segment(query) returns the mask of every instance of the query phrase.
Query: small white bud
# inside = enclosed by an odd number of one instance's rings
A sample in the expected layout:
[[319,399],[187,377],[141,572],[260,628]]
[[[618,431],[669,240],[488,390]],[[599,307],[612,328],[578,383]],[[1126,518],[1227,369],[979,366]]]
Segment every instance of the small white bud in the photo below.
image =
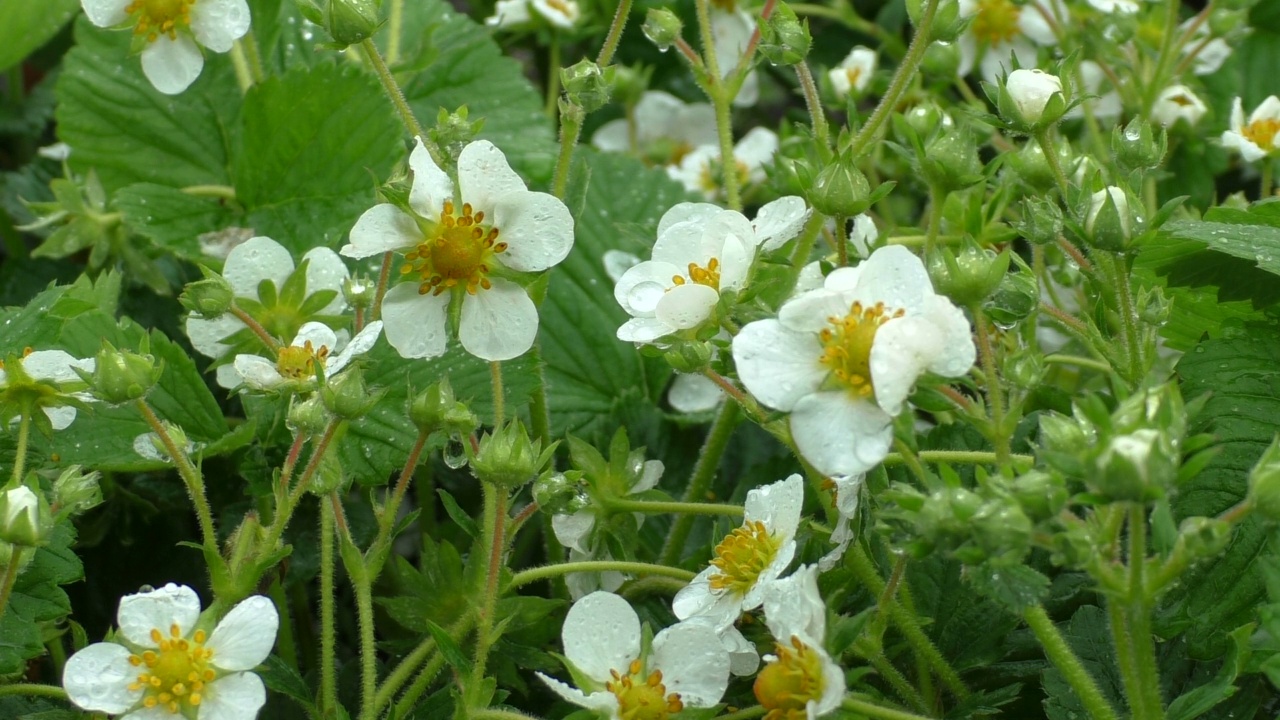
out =
[[1029,123],[1039,122],[1049,101],[1054,94],[1062,92],[1062,84],[1059,77],[1037,69],[1018,69],[1009,74],[1006,84],[1007,90],[1023,120]]

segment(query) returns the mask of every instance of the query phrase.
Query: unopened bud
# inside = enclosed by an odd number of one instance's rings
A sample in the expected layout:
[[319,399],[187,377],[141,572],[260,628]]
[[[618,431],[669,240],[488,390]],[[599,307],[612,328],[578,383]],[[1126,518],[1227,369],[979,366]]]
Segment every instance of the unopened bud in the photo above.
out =
[[92,375],[92,390],[96,396],[105,402],[118,405],[134,401],[144,397],[158,381],[164,369],[151,355],[135,353],[127,350],[118,350],[104,341],[104,347],[95,358],[95,369]]
[[462,106],[452,113],[442,108],[438,111],[436,124],[426,132],[429,138],[447,158],[447,162],[455,163],[463,148],[474,140],[484,124],[484,119],[473,121],[469,120],[469,112],[467,106]]
[[[1019,151],[1004,154],[1005,163],[1016,174],[1018,178],[1035,190],[1047,193],[1057,187],[1057,180],[1051,164],[1040,144],[1034,141],[1025,142]],[[1057,144],[1059,168],[1068,166],[1070,161],[1070,152],[1065,142]]]
[[1177,461],[1173,449],[1158,430],[1145,428],[1129,434],[1114,437],[1098,459],[1096,473],[1086,480],[1092,489],[1114,500],[1141,502],[1161,497],[1165,489],[1171,485],[1177,473]]
[[773,13],[760,26],[760,35],[759,51],[768,61],[776,65],[793,65],[803,61],[809,52],[812,42],[807,23],[800,21],[788,4],[784,2],[778,2]]
[[590,498],[586,491],[586,484],[583,480],[583,472],[575,470],[570,470],[563,473],[545,473],[535,480],[532,487],[532,495],[542,512],[553,514],[572,514],[589,506]]
[[660,51],[665,52],[682,37],[683,25],[682,21],[672,11],[662,8],[649,9],[642,27],[642,32]]
[[1027,515],[1037,522],[1054,517],[1065,507],[1068,499],[1068,492],[1064,482],[1058,476],[1042,471],[1034,470],[1014,478],[1011,489],[1014,497]]
[[[936,0],[938,4],[931,27],[930,39],[946,42],[951,42],[955,40],[963,29],[966,20],[960,17],[958,0]],[[923,15],[925,0],[907,0],[906,5],[908,16],[913,26],[918,27]]]
[[871,190],[869,181],[852,159],[846,156],[840,156],[823,168],[815,179],[809,195],[810,203],[816,210],[830,216],[853,217],[863,212],[870,206]]
[[1001,500],[992,500],[984,504],[971,520],[971,525],[973,537],[978,546],[983,549],[988,557],[1002,556],[1020,558],[1025,555],[1031,544],[1032,523],[1019,505],[1012,502]]
[[1160,165],[1167,149],[1167,136],[1162,130],[1158,138],[1153,135],[1151,125],[1141,118],[1135,117],[1122,129],[1117,126],[1112,133],[1112,151],[1118,163],[1123,169],[1134,170],[1154,168]]
[[230,311],[234,298],[234,291],[230,285],[222,276],[206,267],[200,266],[204,279],[187,284],[178,301],[189,311],[205,319],[214,319]]
[[641,99],[648,88],[649,76],[649,71],[642,71],[627,65],[612,65],[610,73],[606,73],[606,78],[609,82],[611,90],[611,96],[619,103],[625,107],[634,107]]
[[1248,26],[1249,21],[1248,12],[1240,9],[1218,8],[1210,12],[1208,24],[1210,32],[1216,36],[1225,36],[1235,32],[1239,29]]
[[1062,211],[1056,200],[1050,197],[1033,197],[1024,198],[1021,205],[1022,210],[1014,228],[1031,243],[1039,245],[1048,245],[1056,243],[1063,233],[1064,223]]
[[0,540],[17,546],[36,547],[44,545],[53,529],[53,522],[47,502],[26,486],[18,485],[0,493]]
[[1265,519],[1274,522],[1280,522],[1280,437],[1276,437],[1251,471],[1248,482],[1248,498],[1256,512]]
[[323,434],[332,417],[319,396],[313,395],[305,401],[295,403],[289,410],[287,420],[290,427],[295,433],[311,437],[317,437]]
[[1215,556],[1224,551],[1231,537],[1232,528],[1229,522],[1213,518],[1196,516],[1187,518],[1180,524],[1177,542],[1177,547],[1186,553],[1190,562]]
[[599,109],[610,101],[610,88],[599,65],[589,59],[584,59],[574,65],[561,70],[561,80],[564,90],[570,101],[589,113]]
[[510,489],[519,487],[533,480],[548,464],[558,443],[553,443],[544,450],[540,441],[531,440],[524,426],[517,420],[502,427],[496,428],[482,437],[477,450],[468,452],[473,473],[483,482]]
[[78,515],[101,504],[103,497],[99,483],[101,476],[99,472],[83,472],[81,465],[73,465],[63,470],[53,485],[53,501],[60,514]]
[[664,353],[664,358],[672,368],[681,373],[699,373],[706,369],[714,356],[714,348],[707,342],[690,341],[678,343]]
[[376,294],[376,286],[366,277],[349,277],[343,281],[342,290],[343,297],[351,307],[366,310],[372,307]]
[[1131,215],[1129,200],[1123,189],[1113,185],[1093,193],[1085,220],[1084,227],[1088,240],[1093,247],[1113,252],[1126,252],[1132,249],[1134,234],[1134,224]]
[[946,42],[938,41],[930,44],[926,50],[921,63],[921,68],[927,76],[941,80],[951,80],[957,76],[962,57],[957,44],[953,42]]
[[965,236],[958,253],[951,247],[936,248],[928,257],[928,272],[936,290],[962,306],[967,306],[986,300],[999,285],[1009,267],[1010,257],[1008,250],[997,253],[992,249],[980,247],[970,236]]
[[386,391],[370,391],[363,378],[363,373],[359,367],[353,367],[331,379],[321,388],[320,393],[325,408],[338,417],[349,420],[361,417],[374,407]]
[[921,167],[925,180],[932,186],[945,193],[957,191],[971,186],[983,180],[983,166],[977,151],[977,146],[972,137],[966,130],[956,129],[944,129],[926,143],[924,157],[920,158]]
[[[1039,305],[1039,286],[1036,276],[1018,259],[1019,272],[1007,272],[1002,275],[999,283],[985,304],[986,311],[991,320],[1002,327],[1010,327],[1029,316]],[[1014,260],[1016,256],[1010,256],[1010,260]]]
[[374,0],[328,0],[324,26],[335,42],[342,47],[357,44],[373,36],[380,25],[378,3]]
[[431,386],[412,398],[410,402],[409,415],[411,420],[420,431],[428,434],[438,431],[461,435],[470,434],[479,424],[479,420],[465,403],[456,400],[447,376],[438,383]]
[[1058,76],[1035,69],[1018,69],[1009,74],[1003,86],[998,89],[997,109],[1001,117],[1017,130],[1030,133],[1055,124],[1065,112],[1066,106],[1061,80]]

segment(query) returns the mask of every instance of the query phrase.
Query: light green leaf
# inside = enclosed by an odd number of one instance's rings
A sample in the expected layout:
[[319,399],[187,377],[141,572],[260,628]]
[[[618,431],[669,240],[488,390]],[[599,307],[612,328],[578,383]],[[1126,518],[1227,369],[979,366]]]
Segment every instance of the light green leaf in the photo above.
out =
[[1234,695],[1237,689],[1234,684],[1242,672],[1250,657],[1249,638],[1253,630],[1253,625],[1245,625],[1230,633],[1231,643],[1229,653],[1218,672],[1210,682],[1183,693],[1169,704],[1167,715],[1168,720],[1194,720],[1222,702]]
[[69,164],[80,173],[95,168],[108,194],[131,183],[150,182],[176,188],[208,184],[229,184],[228,162],[229,132],[240,106],[240,94],[226,57],[208,52],[202,76],[178,98],[164,95],[155,90],[142,73],[138,57],[128,55],[132,33],[98,29],[82,17],[76,24],[76,45],[67,53],[56,91],[60,102],[56,115],[59,137],[73,148]]
[[5,70],[17,63],[53,37],[76,12],[80,5],[74,0],[43,0],[36,2],[29,0],[0,0],[0,16],[5,22],[0,23],[0,70]]
[[70,523],[61,523],[55,526],[49,544],[36,550],[29,563],[17,578],[6,612],[0,619],[0,675],[11,675],[21,671],[26,660],[43,654],[44,648],[39,624],[61,619],[71,612],[70,600],[59,586],[83,578],[83,567],[71,548],[75,538],[75,532]]
[[197,197],[166,186],[149,183],[138,183],[122,188],[114,197],[116,209],[123,213],[125,223],[131,230],[152,240],[159,246],[187,260],[208,262],[199,249],[198,235],[224,228],[231,223],[232,214],[223,200],[205,197]]

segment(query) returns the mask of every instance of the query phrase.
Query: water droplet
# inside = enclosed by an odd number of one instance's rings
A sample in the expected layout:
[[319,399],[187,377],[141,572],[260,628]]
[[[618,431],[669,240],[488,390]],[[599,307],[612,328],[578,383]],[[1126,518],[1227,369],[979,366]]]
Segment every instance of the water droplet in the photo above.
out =
[[666,288],[654,281],[644,281],[634,286],[627,295],[627,302],[635,312],[652,312],[666,292]]
[[461,436],[457,433],[453,433],[450,437],[442,453],[443,459],[446,465],[452,469],[459,469],[465,465],[467,461],[465,450]]

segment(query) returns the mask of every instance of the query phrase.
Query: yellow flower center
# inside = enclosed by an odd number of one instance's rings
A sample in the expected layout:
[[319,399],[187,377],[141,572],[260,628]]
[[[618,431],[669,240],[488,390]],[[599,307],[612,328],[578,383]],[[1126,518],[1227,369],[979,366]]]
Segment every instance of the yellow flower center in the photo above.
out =
[[777,659],[766,665],[759,673],[753,687],[755,695],[761,706],[767,710],[765,720],[803,720],[807,718],[807,704],[822,697],[824,686],[823,662],[818,653],[803,643],[796,637],[792,635],[790,648],[781,644],[776,645]]
[[573,19],[578,16],[578,9],[565,0],[546,0],[547,6],[563,15],[567,18]]
[[154,42],[161,35],[167,35],[171,40],[176,39],[177,31],[180,27],[189,27],[191,19],[191,7],[197,0],[133,0],[125,9],[125,13],[136,16],[134,34],[146,37],[148,41]]
[[989,45],[1005,44],[1018,35],[1021,9],[1010,0],[979,0],[977,10],[970,27],[975,38]]
[[216,679],[216,673],[209,664],[214,652],[204,647],[207,637],[203,630],[196,631],[190,640],[184,638],[178,625],[174,624],[170,629],[170,635],[167,639],[159,629],[151,630],[151,638],[158,646],[157,650],[148,650],[139,655],[130,655],[129,663],[142,671],[128,688],[132,691],[145,690],[142,705],[146,708],[161,708],[175,715],[186,709],[197,707],[202,702],[205,685]]
[[[22,352],[20,357],[25,358],[32,354],[33,350],[32,346],[26,346]],[[3,358],[0,358],[0,370],[4,370],[4,363]]]
[[667,694],[660,670],[655,670],[645,677],[642,673],[642,664],[638,659],[630,663],[627,675],[622,675],[615,670],[610,671],[613,679],[606,683],[606,689],[614,694],[619,704],[619,717],[623,720],[665,720],[671,715],[683,711],[683,704],[678,693]]
[[[718,259],[713,257],[708,261],[706,266],[702,267],[694,263],[688,263],[688,277],[693,283],[703,285],[718,291],[720,280],[720,267]],[[686,284],[687,280],[680,275],[672,276],[673,283],[678,286]]]
[[881,302],[870,308],[864,308],[860,302],[854,302],[848,315],[842,318],[832,316],[827,320],[832,327],[822,330],[819,336],[824,348],[819,361],[829,368],[835,377],[856,395],[866,397],[871,395],[873,391],[869,358],[875,335],[880,326],[889,320],[900,317],[905,313],[901,310],[890,313]]
[[1274,119],[1262,119],[1253,122],[1241,129],[1241,135],[1250,140],[1261,149],[1265,151],[1273,150],[1276,136],[1280,131],[1280,120]]
[[727,589],[741,595],[745,595],[773,560],[781,546],[781,540],[772,535],[762,521],[748,521],[735,530],[717,545],[714,559],[709,563],[721,571],[709,578],[709,586],[715,590]]
[[[720,187],[719,179],[722,178],[720,164],[717,160],[704,165],[700,175],[699,184],[708,193],[715,193]],[[750,170],[742,161],[735,159],[735,165],[737,173],[739,187],[744,187],[750,181]]]
[[290,346],[281,348],[278,354],[276,368],[280,375],[289,380],[301,380],[310,378],[315,376],[315,363],[323,364],[330,352],[328,347],[322,346],[318,349],[314,348],[312,342],[308,340],[303,346]]
[[478,288],[491,289],[489,277],[495,255],[506,251],[507,243],[496,241],[499,234],[498,228],[484,226],[485,214],[474,210],[469,203],[463,203],[460,215],[456,215],[453,201],[444,201],[440,219],[434,230],[435,234],[426,238],[405,256],[406,264],[401,267],[402,276],[416,273],[420,277],[419,293],[438,295],[456,286],[461,286],[474,295]]

